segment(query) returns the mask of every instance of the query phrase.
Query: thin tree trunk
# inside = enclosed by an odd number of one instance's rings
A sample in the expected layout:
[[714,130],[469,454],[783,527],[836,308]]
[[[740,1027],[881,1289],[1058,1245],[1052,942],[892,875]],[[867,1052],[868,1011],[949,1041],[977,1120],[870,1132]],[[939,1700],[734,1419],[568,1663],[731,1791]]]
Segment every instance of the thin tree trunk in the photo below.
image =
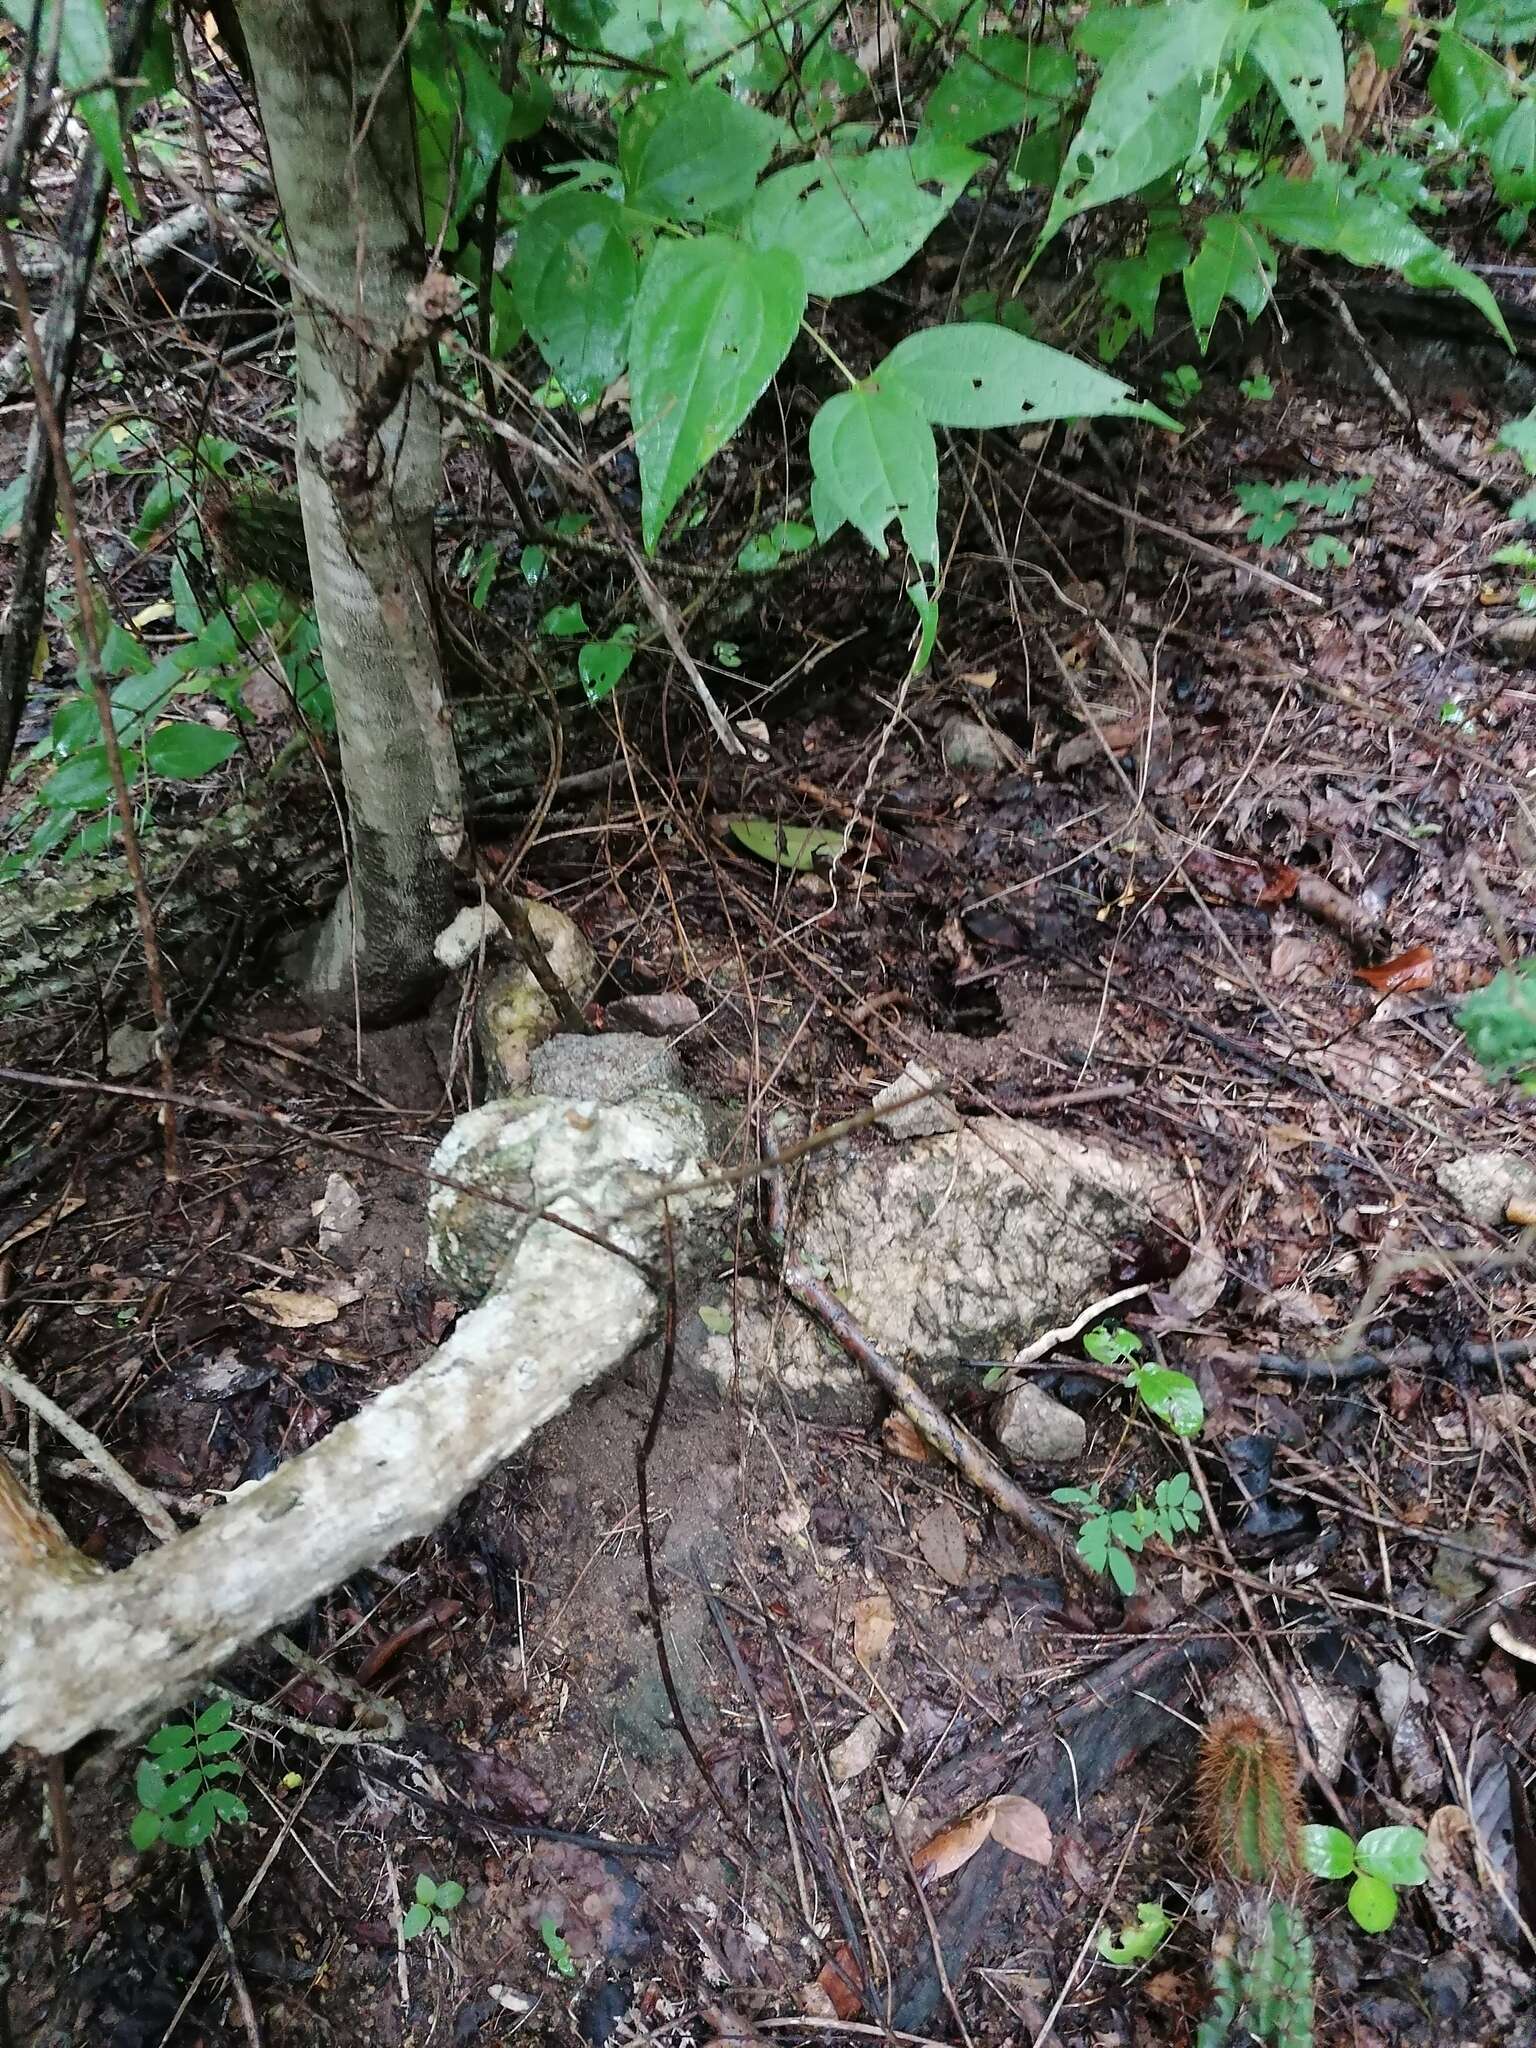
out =
[[336,714],[349,818],[350,886],[306,951],[302,970],[312,997],[349,1010],[355,982],[365,1016],[376,1020],[417,1007],[435,982],[432,942],[453,914],[452,864],[463,837],[462,799],[431,606],[431,521],[442,483],[440,416],[428,371],[407,382],[403,397],[369,440],[366,474],[338,491],[326,452],[356,434],[360,402],[410,320],[429,265],[422,235],[413,108],[404,17],[393,0],[245,0],[238,10],[251,60],[295,277],[298,412],[297,469],[325,668]]

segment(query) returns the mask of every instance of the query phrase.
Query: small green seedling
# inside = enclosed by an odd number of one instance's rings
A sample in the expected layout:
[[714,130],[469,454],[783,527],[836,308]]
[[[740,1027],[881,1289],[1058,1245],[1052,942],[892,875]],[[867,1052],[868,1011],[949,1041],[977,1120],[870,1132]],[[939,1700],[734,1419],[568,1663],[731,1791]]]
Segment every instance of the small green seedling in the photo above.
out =
[[145,1745],[147,1754],[138,1767],[134,1783],[140,1806],[129,1828],[132,1845],[142,1852],[161,1839],[174,1846],[195,1850],[216,1834],[220,1820],[243,1826],[250,1818],[244,1802],[217,1780],[239,1776],[244,1766],[232,1754],[244,1739],[242,1731],[228,1727],[232,1708],[227,1700],[217,1700],[189,1723],[168,1723],[156,1730]]
[[1103,1960],[1117,1967],[1128,1968],[1143,1964],[1161,1947],[1171,1930],[1171,1923],[1161,1903],[1142,1901],[1136,1905],[1136,1924],[1123,1925],[1117,1938],[1106,1928],[1098,1936],[1098,1953]]
[[1427,1875],[1424,1860],[1425,1834],[1412,1826],[1391,1826],[1370,1831],[1355,1842],[1343,1831],[1332,1826],[1308,1825],[1301,1830],[1301,1859],[1310,1873],[1326,1879],[1353,1879],[1347,1901],[1350,1914],[1364,1932],[1380,1934],[1391,1927],[1398,1913],[1398,1889],[1423,1883]]
[[1267,374],[1259,373],[1252,377],[1241,380],[1238,387],[1242,397],[1249,403],[1267,403],[1275,398],[1275,388]]
[[449,1916],[464,1899],[464,1887],[456,1881],[449,1880],[439,1883],[424,1873],[417,1876],[415,1887],[415,1900],[401,1920],[402,1939],[410,1940],[429,1930],[445,1937],[450,1931]]
[[1241,508],[1251,516],[1246,538],[1264,548],[1279,546],[1299,525],[1300,509],[1317,511],[1331,518],[1345,517],[1372,488],[1374,479],[1369,475],[1325,481],[1298,477],[1277,485],[1266,483],[1238,484],[1234,493]]
[[1083,1337],[1083,1349],[1098,1363],[1112,1367],[1129,1364],[1123,1383],[1136,1393],[1149,1412],[1179,1437],[1192,1438],[1199,1436],[1205,1422],[1203,1400],[1193,1380],[1186,1374],[1155,1363],[1139,1362],[1143,1347],[1140,1339],[1123,1326],[1103,1325],[1089,1331]]
[[1489,984],[1469,995],[1456,1012],[1456,1022],[1475,1058],[1491,1079],[1514,1078],[1527,1093],[1536,1093],[1536,956],[1502,969]]
[[1198,1530],[1202,1509],[1187,1474],[1181,1473],[1158,1483],[1150,1506],[1138,1497],[1129,1508],[1106,1509],[1097,1489],[1063,1488],[1052,1491],[1053,1501],[1085,1511],[1075,1548],[1091,1570],[1101,1574],[1107,1571],[1123,1595],[1130,1597],[1136,1590],[1136,1572],[1130,1553],[1141,1553],[1149,1537],[1154,1536],[1173,1546],[1184,1533]]
[[553,1916],[545,1915],[540,1922],[540,1935],[551,1962],[556,1970],[564,1977],[574,1979],[577,1974],[577,1967],[569,1944],[559,1931]]

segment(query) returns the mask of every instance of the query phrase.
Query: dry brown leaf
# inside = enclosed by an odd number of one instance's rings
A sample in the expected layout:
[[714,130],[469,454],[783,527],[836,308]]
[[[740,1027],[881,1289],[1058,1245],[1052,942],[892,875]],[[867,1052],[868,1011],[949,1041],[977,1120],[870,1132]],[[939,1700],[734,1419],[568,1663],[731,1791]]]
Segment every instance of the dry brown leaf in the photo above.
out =
[[958,1586],[965,1582],[969,1573],[969,1563],[963,1524],[954,1508],[946,1502],[929,1512],[916,1526],[917,1541],[923,1557],[933,1571],[948,1584]]
[[835,1948],[813,1987],[830,2008],[830,2016],[843,2020],[854,2019],[862,2008],[862,1976],[857,1963],[846,1943]]
[[1356,978],[1366,984],[1375,992],[1383,995],[1418,991],[1431,988],[1434,978],[1433,953],[1428,945],[1419,944],[1377,965],[1356,970]]
[[882,1436],[886,1447],[892,1454],[915,1463],[934,1462],[922,1436],[904,1413],[894,1410],[886,1416],[882,1428]]
[[993,1839],[1016,1854],[1042,1865],[1049,1865],[1052,1855],[1052,1832],[1049,1818],[1035,1802],[1017,1795],[1001,1795],[992,1801],[991,1835]]
[[51,1205],[31,1221],[0,1243],[0,1253],[7,1251],[31,1237],[45,1231],[85,1206],[85,1197],[81,1195],[66,1195]]
[[242,1298],[242,1306],[257,1319],[274,1327],[295,1329],[315,1326],[334,1321],[340,1313],[340,1304],[329,1295],[297,1290],[291,1291],[269,1288],[253,1290]]
[[1489,1633],[1492,1640],[1509,1655],[1530,1664],[1536,1664],[1536,1643],[1518,1635],[1503,1618],[1497,1618],[1490,1625]]
[[918,1875],[936,1881],[962,1868],[976,1853],[991,1834],[994,1801],[988,1801],[953,1823],[939,1830],[913,1852],[911,1861]]
[[853,1610],[853,1643],[854,1655],[860,1664],[868,1666],[880,1659],[888,1649],[895,1627],[895,1615],[890,1597],[883,1593],[865,1597],[856,1603]]
[[1226,1263],[1218,1247],[1210,1238],[1203,1236],[1198,1239],[1182,1272],[1170,1283],[1167,1292],[1178,1305],[1178,1313],[1191,1320],[1198,1320],[1214,1306],[1225,1288],[1227,1277]]

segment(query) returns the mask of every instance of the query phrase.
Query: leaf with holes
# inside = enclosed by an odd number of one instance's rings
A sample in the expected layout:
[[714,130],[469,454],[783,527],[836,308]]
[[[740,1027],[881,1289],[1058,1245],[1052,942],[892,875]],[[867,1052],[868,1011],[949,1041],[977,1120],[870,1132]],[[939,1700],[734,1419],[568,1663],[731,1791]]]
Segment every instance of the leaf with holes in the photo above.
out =
[[1136,417],[1174,428],[1178,424],[1156,407],[1138,398],[1128,385],[1096,367],[991,323],[956,323],[911,334],[887,356],[875,375],[883,385],[894,379],[933,425],[983,429],[1030,424],[1049,419],[1087,417]]
[[919,129],[919,139],[967,145],[998,131],[1043,118],[1055,118],[1077,93],[1077,67],[1071,54],[1059,45],[1028,42],[1008,33],[987,34],[961,55],[929,96]]
[[520,228],[510,277],[513,301],[529,332],[566,393],[579,408],[593,402],[621,372],[626,361],[639,269],[619,205],[598,193],[556,192],[533,207]]
[[1071,142],[1041,236],[1042,248],[1073,215],[1138,191],[1187,161],[1205,143],[1215,122],[1224,89],[1223,66],[1233,34],[1242,18],[1240,0],[1165,0],[1163,4],[1125,11],[1127,34],[1107,60],[1086,116]]
[[1273,0],[1253,17],[1247,53],[1269,79],[1307,151],[1319,163],[1327,160],[1322,131],[1343,126],[1345,102],[1345,66],[1339,30],[1321,0]]
[[894,379],[889,386],[872,381],[827,400],[811,425],[810,452],[815,478],[813,501],[820,536],[826,538],[824,515],[831,512],[854,525],[883,558],[887,553],[885,534],[893,519],[899,522],[907,547],[921,565],[937,568],[938,455],[932,430],[915,400]]
[[679,222],[696,222],[745,203],[782,133],[773,117],[749,106],[710,84],[676,84],[648,91],[636,101],[620,123],[618,154],[627,200],[639,211]]
[[862,156],[825,158],[776,173],[759,188],[746,215],[743,231],[759,249],[795,252],[802,263],[808,291],[827,299],[863,290],[889,277],[921,247],[986,159],[946,141],[875,151]]
[[611,694],[632,663],[634,650],[629,641],[618,635],[602,641],[589,641],[581,648],[578,658],[578,674],[589,703],[597,703]]
[[642,528],[646,549],[653,552],[666,519],[689,483],[742,423],[786,356],[804,310],[807,289],[798,257],[790,250],[755,248],[727,236],[707,234],[694,240],[663,240],[651,251],[643,267],[633,322],[631,349],[631,406],[642,485]]
[[1238,303],[1251,320],[1257,318],[1268,302],[1275,275],[1275,262],[1268,240],[1250,223],[1233,214],[1215,214],[1207,219],[1200,250],[1182,274],[1185,292],[1201,353],[1205,353],[1220,306],[1229,298]]

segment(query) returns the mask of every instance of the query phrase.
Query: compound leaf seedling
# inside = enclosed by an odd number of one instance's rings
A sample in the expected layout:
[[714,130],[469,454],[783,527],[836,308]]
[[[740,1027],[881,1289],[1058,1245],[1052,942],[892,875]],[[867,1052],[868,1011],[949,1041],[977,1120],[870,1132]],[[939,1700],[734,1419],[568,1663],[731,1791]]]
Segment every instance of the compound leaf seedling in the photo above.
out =
[[240,1775],[243,1767],[232,1754],[244,1739],[242,1732],[228,1726],[232,1709],[228,1700],[218,1699],[189,1723],[165,1723],[150,1736],[134,1779],[139,1806],[129,1829],[134,1848],[144,1851],[161,1839],[174,1846],[195,1850],[215,1835],[220,1821],[242,1826],[250,1818],[244,1802],[218,1780]]
[[1136,1923],[1123,1926],[1117,1938],[1107,1929],[1100,1932],[1097,1952],[1103,1960],[1117,1967],[1133,1967],[1146,1961],[1160,1948],[1171,1930],[1171,1923],[1161,1903],[1142,1901],[1136,1905]]

